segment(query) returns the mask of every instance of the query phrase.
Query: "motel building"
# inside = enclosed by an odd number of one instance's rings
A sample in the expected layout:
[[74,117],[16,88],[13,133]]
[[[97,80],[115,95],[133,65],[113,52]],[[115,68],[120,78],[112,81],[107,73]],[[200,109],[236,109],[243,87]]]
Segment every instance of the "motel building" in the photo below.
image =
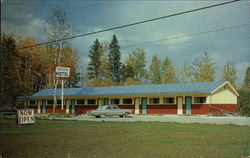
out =
[[[115,104],[124,109],[131,109],[134,114],[162,114],[195,115],[203,115],[216,113],[237,113],[237,97],[239,95],[232,85],[227,81],[223,82],[203,82],[185,83],[163,84],[136,85],[122,86],[98,87],[76,88],[64,88],[63,104],[63,110],[61,107],[61,89],[58,89],[56,94],[57,98],[56,113],[77,114],[83,114],[90,110],[94,110],[101,106],[109,104]],[[17,97],[19,98],[17,99],[30,108],[34,109],[36,113],[52,113],[53,109],[53,105],[54,89],[44,89],[30,96]]]

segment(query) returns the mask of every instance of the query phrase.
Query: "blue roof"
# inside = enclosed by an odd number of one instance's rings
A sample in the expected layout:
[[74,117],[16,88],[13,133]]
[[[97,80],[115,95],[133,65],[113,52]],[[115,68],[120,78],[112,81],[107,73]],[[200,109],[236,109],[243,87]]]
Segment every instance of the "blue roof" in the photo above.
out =
[[[174,94],[195,93],[203,93],[207,94],[211,92],[217,88],[225,82],[194,82],[192,83],[184,83],[162,84],[158,84],[140,85],[118,86],[102,87],[98,87],[76,88],[64,88],[64,96],[101,96],[120,95],[126,95],[147,94]],[[44,89],[28,97],[30,98],[47,97],[52,97],[54,89]],[[56,94],[57,96],[61,96],[61,89],[57,89],[57,93]]]

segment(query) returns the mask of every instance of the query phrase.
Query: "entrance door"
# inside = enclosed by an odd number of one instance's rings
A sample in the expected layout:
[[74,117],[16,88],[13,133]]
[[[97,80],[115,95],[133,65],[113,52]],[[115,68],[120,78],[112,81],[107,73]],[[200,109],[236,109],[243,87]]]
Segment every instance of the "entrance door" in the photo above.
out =
[[75,99],[71,99],[71,113],[75,113]]
[[140,102],[139,98],[135,98],[135,114],[139,114],[139,100]]
[[109,105],[109,99],[108,98],[104,98],[104,105]]
[[42,100],[42,113],[46,113],[46,100]]
[[178,108],[177,106],[178,110],[177,108],[177,114],[179,115],[183,114],[183,109],[182,111],[183,105],[183,97],[178,97],[177,100],[177,104]]
[[191,114],[191,97],[189,96],[187,97],[186,98],[185,102],[186,104],[186,114]]
[[147,98],[145,97],[143,98],[142,99],[142,114],[147,114]]

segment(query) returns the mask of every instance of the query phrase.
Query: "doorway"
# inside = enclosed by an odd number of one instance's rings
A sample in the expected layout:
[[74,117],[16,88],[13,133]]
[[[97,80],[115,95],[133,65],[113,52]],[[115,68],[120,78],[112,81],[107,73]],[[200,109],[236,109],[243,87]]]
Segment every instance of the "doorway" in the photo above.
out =
[[186,114],[191,114],[191,96],[187,96],[189,97],[186,97],[185,101],[186,107]]
[[183,97],[177,97],[177,113],[178,115],[182,115],[183,113]]
[[142,99],[142,114],[147,114],[147,99],[148,98],[144,97]]

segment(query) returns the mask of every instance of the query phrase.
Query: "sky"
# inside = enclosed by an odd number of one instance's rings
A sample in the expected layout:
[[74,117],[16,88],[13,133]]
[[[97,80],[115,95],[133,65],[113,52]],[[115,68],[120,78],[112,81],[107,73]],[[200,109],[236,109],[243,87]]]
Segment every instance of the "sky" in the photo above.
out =
[[[191,64],[195,58],[200,58],[206,51],[215,64],[216,70],[216,76],[215,80],[220,80],[222,75],[222,69],[227,61],[234,61],[236,69],[237,82],[242,83],[244,79],[246,68],[250,66],[250,2],[246,0],[195,12],[185,14],[129,27],[73,39],[68,41],[77,51],[81,57],[79,66],[84,70],[89,60],[88,55],[89,50],[95,39],[109,44],[113,35],[117,36],[121,49],[122,62],[124,62],[128,53],[137,48],[143,48],[146,53],[147,67],[149,66],[153,55],[157,55],[161,59],[168,57],[176,68],[180,68],[186,60]],[[39,42],[47,41],[43,33],[42,28],[46,26],[46,22],[49,17],[52,8],[58,8],[65,11],[67,22],[73,26],[74,35],[78,35],[132,23],[159,17],[177,13],[210,5],[221,3],[227,1],[204,1],[200,0],[170,1],[158,0],[154,1],[148,0],[140,0],[136,1],[128,0],[94,0],[90,1],[70,0],[1,0],[1,33],[10,33],[24,38],[31,37],[35,38]],[[193,36],[188,36],[201,32],[210,32]],[[234,28],[215,32],[211,30],[219,30],[233,27]]]

